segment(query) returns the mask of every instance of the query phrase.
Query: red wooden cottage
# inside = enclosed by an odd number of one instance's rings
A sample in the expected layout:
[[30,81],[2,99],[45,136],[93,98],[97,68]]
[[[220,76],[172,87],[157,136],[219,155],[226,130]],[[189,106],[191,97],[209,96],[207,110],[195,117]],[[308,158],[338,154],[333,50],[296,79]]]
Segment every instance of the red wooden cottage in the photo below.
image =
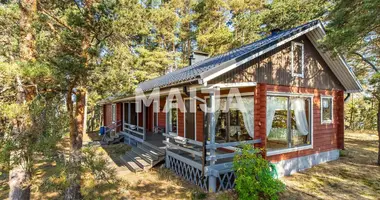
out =
[[[139,88],[147,95],[154,96],[160,102],[154,101],[149,105],[142,104],[135,101],[136,95],[101,101],[104,108],[104,126],[119,134],[123,134],[126,142],[136,145],[124,159],[129,167],[136,171],[153,165],[161,159],[165,159],[166,167],[188,180],[209,191],[218,191],[234,187],[234,174],[232,168],[232,159],[242,143],[248,143],[264,149],[266,158],[276,165],[279,176],[288,175],[324,162],[339,159],[339,149],[344,148],[344,96],[362,89],[352,71],[343,58],[321,49],[318,43],[326,34],[320,21],[314,21],[288,30],[274,32],[268,37],[217,56],[209,58],[197,52],[192,65],[157,78],[140,84]],[[158,90],[159,94],[153,95],[152,91]],[[240,94],[239,98],[233,98],[235,94]],[[206,112],[205,108],[210,108],[211,112]]]

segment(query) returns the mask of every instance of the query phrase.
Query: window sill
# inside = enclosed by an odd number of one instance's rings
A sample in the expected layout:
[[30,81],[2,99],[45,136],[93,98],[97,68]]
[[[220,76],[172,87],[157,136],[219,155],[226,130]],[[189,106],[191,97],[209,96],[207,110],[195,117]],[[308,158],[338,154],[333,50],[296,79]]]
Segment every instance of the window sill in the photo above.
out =
[[298,151],[310,149],[314,148],[313,147],[312,145],[306,145],[308,146],[297,147],[285,149],[278,150],[268,151],[266,155],[269,156],[271,156],[281,154],[293,152]]
[[326,121],[322,121],[321,124],[333,124],[332,120],[324,120]]

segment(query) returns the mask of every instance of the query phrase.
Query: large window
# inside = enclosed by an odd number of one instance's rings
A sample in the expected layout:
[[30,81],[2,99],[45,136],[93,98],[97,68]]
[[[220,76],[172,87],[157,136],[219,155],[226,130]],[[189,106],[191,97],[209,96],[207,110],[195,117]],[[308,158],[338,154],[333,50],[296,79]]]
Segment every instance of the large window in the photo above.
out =
[[176,102],[171,102],[169,103],[170,109],[168,113],[169,115],[169,132],[171,133],[178,134],[178,107]]
[[304,78],[304,47],[303,43],[293,42],[291,44],[291,68],[292,76],[295,77],[299,77]]
[[[229,101],[226,97],[216,98],[216,104],[218,105],[219,109],[216,110],[215,115],[216,122],[214,127],[215,131],[215,141],[218,143],[238,141],[251,140],[253,139],[254,123],[253,115],[254,113],[254,99],[252,95],[248,96],[241,96],[242,102],[238,103],[236,98],[233,98]],[[210,123],[211,119],[211,116],[209,112],[207,119],[207,123]],[[208,105],[210,105],[210,99],[208,99]]]
[[312,140],[311,136],[312,136],[311,104],[312,100],[312,97],[280,96],[267,96],[267,146],[268,152],[278,150],[289,149],[301,147],[306,147],[311,145]]
[[321,99],[321,120],[322,124],[327,124],[332,123],[333,115],[333,98],[330,96],[322,96]]

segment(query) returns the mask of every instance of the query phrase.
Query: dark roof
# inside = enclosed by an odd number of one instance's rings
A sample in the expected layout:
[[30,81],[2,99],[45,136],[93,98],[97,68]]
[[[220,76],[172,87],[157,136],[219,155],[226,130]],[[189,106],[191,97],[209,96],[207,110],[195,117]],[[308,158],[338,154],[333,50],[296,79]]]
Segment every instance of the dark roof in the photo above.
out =
[[205,72],[222,64],[232,60],[239,60],[239,58],[244,57],[248,54],[252,54],[279,42],[320,23],[318,19],[291,29],[280,31],[265,38],[246,45],[232,50],[223,54],[218,55],[199,62],[192,65],[175,71],[154,79],[139,84],[139,86],[142,90],[147,91],[157,88],[167,87],[176,84],[178,84],[189,81],[195,81],[199,78],[201,73]]

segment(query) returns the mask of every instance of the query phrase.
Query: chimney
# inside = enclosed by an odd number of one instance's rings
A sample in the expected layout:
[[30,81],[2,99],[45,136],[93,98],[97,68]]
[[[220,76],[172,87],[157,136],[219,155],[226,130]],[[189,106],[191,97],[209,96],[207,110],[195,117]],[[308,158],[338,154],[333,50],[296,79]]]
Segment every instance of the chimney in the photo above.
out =
[[192,65],[204,60],[208,58],[209,57],[207,53],[199,51],[194,51],[190,56],[189,60],[189,64]]
[[271,35],[275,35],[279,33],[280,31],[281,33],[281,29],[277,28],[275,28],[270,31],[271,33]]

